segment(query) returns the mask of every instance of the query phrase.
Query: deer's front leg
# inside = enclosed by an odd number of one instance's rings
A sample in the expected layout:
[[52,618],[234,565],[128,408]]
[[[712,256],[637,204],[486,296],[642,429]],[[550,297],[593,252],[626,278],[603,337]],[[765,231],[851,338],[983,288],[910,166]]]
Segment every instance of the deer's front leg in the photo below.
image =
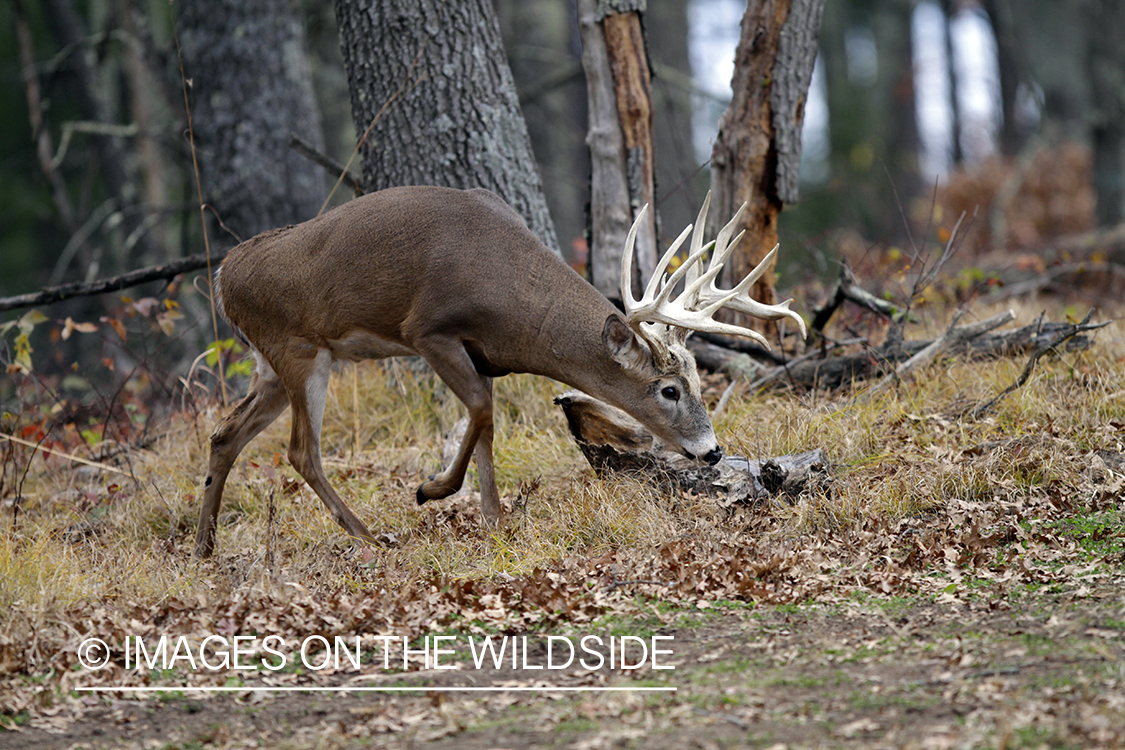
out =
[[219,424],[212,435],[210,456],[194,550],[196,558],[208,558],[214,550],[216,524],[226,479],[235,460],[248,443],[280,414],[288,403],[286,392],[270,368],[260,360],[260,355],[255,354],[259,359],[258,372],[249,392]]
[[501,519],[501,509],[498,492],[495,480],[492,445],[493,441],[494,427],[491,421],[482,432],[476,444],[475,451],[480,486],[482,514],[486,523],[492,526],[497,526]]
[[431,499],[440,499],[453,494],[462,486],[469,462],[475,449],[478,464],[483,512],[486,521],[493,525],[500,521],[500,507],[494,475],[492,454],[493,418],[492,379],[478,373],[460,341],[438,338],[416,343],[416,347],[439,376],[468,408],[469,424],[455,457],[451,464],[417,489],[416,498],[420,505]]

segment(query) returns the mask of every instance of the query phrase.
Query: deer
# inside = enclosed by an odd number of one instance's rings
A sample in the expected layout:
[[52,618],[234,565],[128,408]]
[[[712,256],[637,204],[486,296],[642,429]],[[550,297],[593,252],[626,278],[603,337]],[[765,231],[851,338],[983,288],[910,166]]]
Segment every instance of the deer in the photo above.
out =
[[[624,410],[651,431],[661,443],[690,458],[714,465],[723,457],[704,403],[696,363],[685,343],[691,331],[708,331],[766,341],[757,331],[712,319],[721,307],[768,319],[791,318],[805,335],[805,321],[784,302],[769,306],[750,299],[746,291],[773,260],[777,247],[734,289],[720,289],[715,280],[739,237],[730,238],[745,205],[710,244],[701,242],[709,195],[694,226],[689,225],[664,254],[639,300],[632,292],[632,259],[637,229],[648,207],[641,209],[626,239],[621,270],[623,312],[539,241],[515,210],[489,190],[417,186],[391,188],[363,195],[306,222],[258,235],[234,247],[214,275],[215,307],[250,349],[255,365],[248,393],[214,428],[194,548],[196,558],[208,558],[214,551],[217,519],[228,474],[242,449],[289,406],[293,414],[287,459],[350,537],[371,544],[375,537],[332,488],[320,461],[321,430],[332,363],[420,355],[468,410],[469,423],[452,463],[417,487],[417,504],[450,496],[461,488],[472,455],[477,461],[482,519],[493,528],[501,522],[502,511],[493,468],[493,379],[511,373],[532,373],[559,381]],[[688,257],[673,273],[666,270],[690,233]]]

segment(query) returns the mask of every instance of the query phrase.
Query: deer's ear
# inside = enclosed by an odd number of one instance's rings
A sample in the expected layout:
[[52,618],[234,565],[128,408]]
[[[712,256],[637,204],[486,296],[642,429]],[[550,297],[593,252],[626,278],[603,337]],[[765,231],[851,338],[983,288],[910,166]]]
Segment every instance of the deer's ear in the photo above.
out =
[[610,315],[606,320],[603,330],[603,340],[612,358],[627,370],[638,370],[643,366],[649,355],[647,347],[638,337],[631,327],[618,315]]

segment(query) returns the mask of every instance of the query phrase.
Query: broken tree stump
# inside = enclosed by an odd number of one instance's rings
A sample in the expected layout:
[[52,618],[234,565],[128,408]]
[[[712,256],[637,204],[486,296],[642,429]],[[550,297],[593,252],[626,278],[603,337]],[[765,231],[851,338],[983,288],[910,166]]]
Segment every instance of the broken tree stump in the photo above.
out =
[[623,411],[575,389],[556,396],[555,403],[561,406],[577,445],[598,476],[602,478],[623,474],[634,477],[664,492],[687,492],[717,499],[724,508],[741,503],[751,503],[778,496],[794,499],[806,492],[829,492],[832,485],[832,465],[822,450],[763,459],[749,459],[739,456],[727,456],[714,466],[708,466],[671,451],[665,450],[646,428]]

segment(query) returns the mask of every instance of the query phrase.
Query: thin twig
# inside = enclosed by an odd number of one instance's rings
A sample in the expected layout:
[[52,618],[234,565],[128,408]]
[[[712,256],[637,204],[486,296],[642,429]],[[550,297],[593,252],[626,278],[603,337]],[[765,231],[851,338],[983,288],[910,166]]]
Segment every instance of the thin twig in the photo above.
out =
[[973,418],[979,418],[996,406],[1000,401],[1025,384],[1039,359],[1046,354],[1080,333],[1105,327],[1110,321],[1094,324],[1089,323],[1093,313],[1092,308],[1080,323],[1071,326],[1052,337],[1047,341],[1036,347],[1018,378],[995,397],[975,407],[971,414]]
[[291,133],[288,145],[294,151],[320,166],[333,176],[339,176],[351,187],[356,197],[364,195],[365,191],[359,181],[346,167],[320,152],[302,140],[295,134]]
[[132,476],[129,473],[113,467],[50,448],[44,447],[37,443],[33,443],[4,433],[0,433],[0,437],[12,442],[33,448],[39,451],[64,458],[70,461],[106,471],[128,476]]

